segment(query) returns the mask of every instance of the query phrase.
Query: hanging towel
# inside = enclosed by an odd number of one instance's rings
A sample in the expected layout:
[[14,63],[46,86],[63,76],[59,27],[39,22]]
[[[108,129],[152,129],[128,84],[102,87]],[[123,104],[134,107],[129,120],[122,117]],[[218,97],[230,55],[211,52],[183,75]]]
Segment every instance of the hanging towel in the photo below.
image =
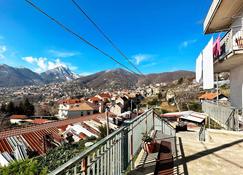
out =
[[200,53],[196,61],[196,82],[200,83],[202,79],[202,70],[203,66],[202,68],[203,64],[202,54]]
[[214,88],[214,80],[213,59],[213,39],[212,37],[204,49],[202,54],[203,58],[203,89],[210,89]]
[[213,58],[215,59],[219,58],[220,54],[221,55],[220,40],[220,36],[219,35],[215,41],[214,40],[213,47]]

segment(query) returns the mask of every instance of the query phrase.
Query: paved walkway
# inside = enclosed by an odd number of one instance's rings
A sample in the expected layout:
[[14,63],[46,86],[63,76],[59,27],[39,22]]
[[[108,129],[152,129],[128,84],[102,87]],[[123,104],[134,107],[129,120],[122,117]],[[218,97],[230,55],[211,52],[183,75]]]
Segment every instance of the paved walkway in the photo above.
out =
[[198,142],[198,130],[189,132],[178,132],[177,137],[178,159],[176,163],[181,171],[180,173],[192,175],[239,175],[243,174],[243,134],[228,131],[212,130],[208,130],[208,137],[206,142]]
[[[174,163],[174,173],[172,174],[179,175],[243,175],[243,133],[220,130],[207,130],[208,136],[206,142],[200,142],[198,139],[198,134],[199,128],[195,128],[186,132],[178,132],[175,140],[175,144]],[[145,154],[142,150],[138,156],[135,165],[136,169],[129,173],[133,175],[149,175],[153,173],[155,166],[156,155],[152,154],[145,158]]]

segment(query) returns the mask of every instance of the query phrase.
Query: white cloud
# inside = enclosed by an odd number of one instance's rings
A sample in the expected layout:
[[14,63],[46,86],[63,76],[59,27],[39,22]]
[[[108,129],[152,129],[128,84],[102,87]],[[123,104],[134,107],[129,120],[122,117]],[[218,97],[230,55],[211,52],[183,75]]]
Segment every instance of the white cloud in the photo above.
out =
[[64,51],[52,50],[52,49],[48,51],[51,55],[52,53],[52,56],[62,58],[67,57],[71,57],[79,54],[79,52],[68,51]]
[[92,72],[83,72],[78,75],[82,76],[87,76],[93,74]]
[[39,73],[42,72],[52,69],[56,68],[57,67],[62,66],[67,68],[68,66],[71,70],[75,70],[78,68],[74,66],[73,66],[69,63],[65,63],[60,60],[61,59],[56,59],[53,61],[48,60],[48,58],[42,57],[37,58],[35,57],[30,56],[26,57],[23,57],[22,59],[27,62],[35,66],[35,71]]
[[7,47],[4,45],[0,45],[0,59],[4,59],[5,57],[4,53],[7,51]]
[[198,41],[195,39],[191,40],[188,40],[184,41],[180,44],[180,48],[185,48],[192,44],[196,43]]
[[137,54],[132,57],[135,61],[136,64],[138,65],[142,62],[150,60],[152,57],[152,55],[146,54]]

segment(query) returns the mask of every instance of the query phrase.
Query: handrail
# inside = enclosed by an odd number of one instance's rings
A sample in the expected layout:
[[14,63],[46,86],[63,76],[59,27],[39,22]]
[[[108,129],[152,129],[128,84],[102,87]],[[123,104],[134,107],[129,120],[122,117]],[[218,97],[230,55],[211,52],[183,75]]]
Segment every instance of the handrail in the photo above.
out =
[[171,129],[175,129],[168,121],[161,117],[160,116],[157,112],[154,111],[154,115],[155,113],[158,119],[159,117],[159,119],[164,121],[170,128],[171,126]]
[[[138,120],[143,116],[145,116],[149,113],[153,112],[153,109],[151,108],[144,113],[133,119],[129,121],[128,125],[124,126],[123,126],[109,135],[99,141],[87,149],[83,151],[83,152],[72,158],[67,162],[60,166],[56,169],[49,173],[51,175],[56,175],[64,171],[69,168],[70,168],[77,163],[82,159],[83,159],[89,155],[89,154],[93,152],[99,147],[106,144],[106,142],[116,137],[116,136],[124,131],[130,126]],[[143,121],[145,119],[144,117]]]

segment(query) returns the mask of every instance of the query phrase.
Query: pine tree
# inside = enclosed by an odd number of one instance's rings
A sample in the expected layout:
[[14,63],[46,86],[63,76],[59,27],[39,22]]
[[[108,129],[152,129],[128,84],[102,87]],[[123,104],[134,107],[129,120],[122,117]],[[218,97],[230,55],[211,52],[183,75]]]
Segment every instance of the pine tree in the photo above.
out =
[[6,112],[10,113],[8,114],[12,114],[16,113],[16,109],[13,102],[11,101],[10,101],[7,106],[6,108]]

